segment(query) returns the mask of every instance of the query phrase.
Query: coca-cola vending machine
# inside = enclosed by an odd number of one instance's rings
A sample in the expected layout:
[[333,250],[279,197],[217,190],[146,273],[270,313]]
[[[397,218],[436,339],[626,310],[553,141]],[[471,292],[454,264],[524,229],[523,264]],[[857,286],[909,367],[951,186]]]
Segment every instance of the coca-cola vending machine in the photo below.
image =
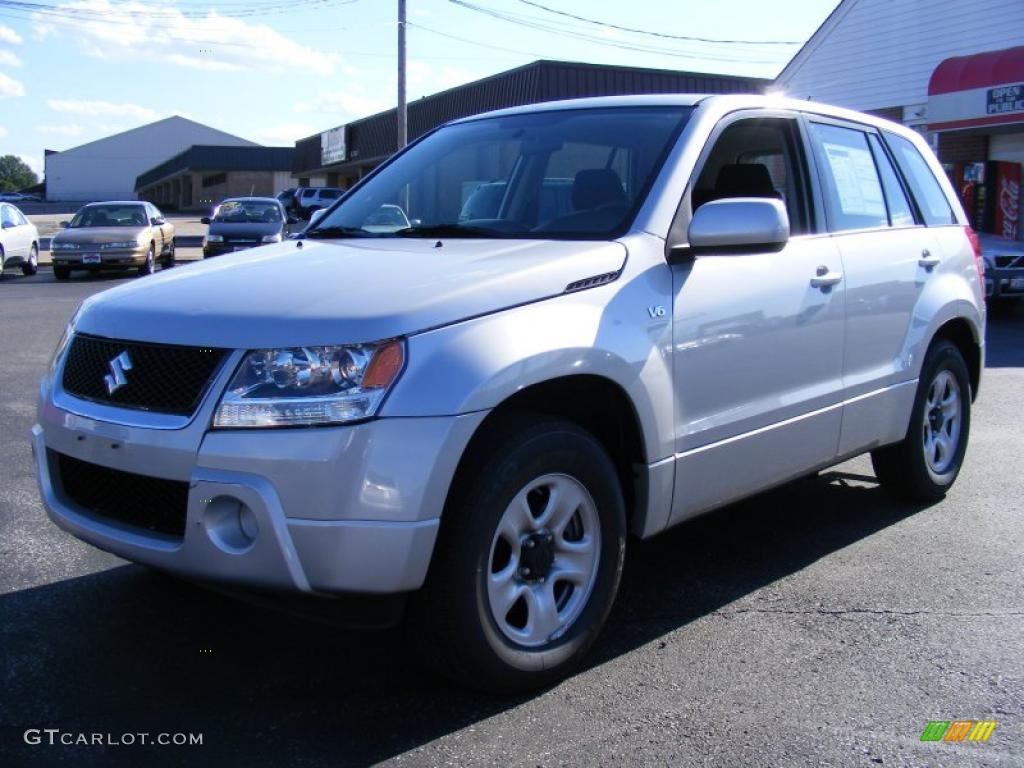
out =
[[983,222],[978,212],[979,189],[985,180],[985,162],[973,162],[971,163],[959,163],[952,167],[951,179],[958,196],[972,226],[976,231],[981,231]]
[[979,226],[975,229],[1012,240],[1018,240],[1021,234],[1019,223],[1021,177],[1021,165],[1017,163],[997,161],[988,161],[984,168],[984,177],[976,187],[974,204],[975,214],[972,218]]

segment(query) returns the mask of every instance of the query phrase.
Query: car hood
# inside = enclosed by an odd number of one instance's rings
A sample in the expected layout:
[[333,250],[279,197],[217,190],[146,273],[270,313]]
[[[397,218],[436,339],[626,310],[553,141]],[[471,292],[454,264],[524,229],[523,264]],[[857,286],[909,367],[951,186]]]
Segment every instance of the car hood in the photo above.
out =
[[86,301],[76,323],[77,330],[107,337],[211,347],[243,348],[371,342],[421,331],[560,294],[574,281],[622,270],[628,252],[619,242],[399,239],[383,238],[336,241],[288,241],[170,270],[113,288]]
[[148,228],[142,226],[117,226],[113,227],[106,227],[63,229],[54,236],[53,240],[65,243],[92,244],[98,244],[127,241],[135,239]]
[[263,222],[210,222],[208,234],[234,238],[259,238],[265,235],[270,235],[280,233],[284,226],[284,222],[273,222],[269,223]]

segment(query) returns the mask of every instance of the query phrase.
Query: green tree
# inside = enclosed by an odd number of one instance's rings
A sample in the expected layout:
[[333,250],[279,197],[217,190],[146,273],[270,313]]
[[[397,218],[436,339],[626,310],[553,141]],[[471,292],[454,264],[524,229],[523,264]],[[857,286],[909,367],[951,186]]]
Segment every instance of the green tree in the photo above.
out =
[[38,183],[38,177],[30,167],[18,157],[14,155],[0,156],[0,192],[17,191]]

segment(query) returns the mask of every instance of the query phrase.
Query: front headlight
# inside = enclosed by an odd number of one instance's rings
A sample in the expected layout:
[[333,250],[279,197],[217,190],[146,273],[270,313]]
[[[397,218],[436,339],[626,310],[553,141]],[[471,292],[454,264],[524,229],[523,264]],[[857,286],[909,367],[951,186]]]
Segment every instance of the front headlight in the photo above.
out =
[[51,250],[73,250],[77,248],[76,244],[68,242],[63,242],[55,240],[51,240]]
[[140,243],[136,240],[130,241],[123,241],[106,243],[101,245],[101,248],[108,249],[134,249],[140,247]]
[[275,234],[262,236],[262,243],[272,243],[281,242],[282,238],[281,233]]
[[223,236],[219,235],[206,235],[206,242],[223,242]]
[[398,340],[373,345],[319,346],[253,350],[246,354],[220,401],[214,419],[214,427],[223,428],[271,427],[346,423],[374,416],[386,393],[404,366],[404,344]]

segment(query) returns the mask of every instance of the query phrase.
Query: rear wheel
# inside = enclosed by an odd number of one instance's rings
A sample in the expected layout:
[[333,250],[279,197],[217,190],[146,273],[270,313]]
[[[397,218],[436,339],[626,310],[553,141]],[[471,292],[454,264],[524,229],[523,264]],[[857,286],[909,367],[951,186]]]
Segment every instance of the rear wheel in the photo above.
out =
[[616,470],[604,449],[591,435],[570,422],[542,417],[519,417],[514,426],[507,424],[489,440],[449,502],[427,583],[416,599],[411,626],[434,669],[473,687],[506,692],[540,687],[568,674],[591,647],[606,620],[618,588],[624,560],[626,533],[624,504]]
[[924,362],[907,435],[900,443],[876,450],[871,455],[873,467],[882,486],[899,498],[913,501],[928,502],[940,500],[954,483],[962,465],[968,443],[971,412],[971,387],[968,369],[958,348],[949,341],[940,341],[929,352]]
[[28,258],[25,263],[22,264],[21,269],[23,275],[30,276],[37,274],[38,268],[38,245],[32,244]]
[[70,268],[63,266],[54,266],[53,269],[54,276],[56,280],[67,280],[70,276]]

